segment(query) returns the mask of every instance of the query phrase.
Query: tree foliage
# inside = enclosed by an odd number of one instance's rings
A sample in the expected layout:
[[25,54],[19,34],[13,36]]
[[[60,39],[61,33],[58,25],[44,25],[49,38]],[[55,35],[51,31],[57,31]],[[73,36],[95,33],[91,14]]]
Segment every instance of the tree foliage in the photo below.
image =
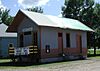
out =
[[11,11],[6,9],[0,8],[0,23],[3,23],[7,25],[10,25],[13,19],[13,17],[9,15],[9,11]]
[[43,13],[43,9],[40,7],[33,7],[31,8],[27,8],[26,10],[34,12]]
[[[94,0],[65,0],[64,6],[62,8],[62,16],[68,18],[76,19],[82,22],[88,26],[95,30],[95,33],[91,35],[94,35],[95,46],[96,46],[100,47],[100,4],[94,2]],[[91,39],[91,37],[89,36],[87,37],[90,37],[90,42],[91,41],[94,41],[92,40]]]
[[[89,23],[91,19],[92,18],[92,14],[91,14],[93,11],[94,1],[92,0],[65,0],[65,3],[63,7],[62,8],[62,13],[63,17],[71,18],[79,20],[82,22]],[[89,22],[87,22],[88,20]],[[89,18],[88,19],[88,17],[89,17]]]

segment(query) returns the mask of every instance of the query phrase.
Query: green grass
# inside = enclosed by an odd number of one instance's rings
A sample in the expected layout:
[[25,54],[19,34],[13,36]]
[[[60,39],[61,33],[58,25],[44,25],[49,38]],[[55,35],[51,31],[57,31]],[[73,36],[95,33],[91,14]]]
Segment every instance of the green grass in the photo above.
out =
[[[94,54],[94,50],[90,49],[88,49],[88,54]],[[96,54],[100,54],[100,49],[96,49]]]
[[96,56],[92,57],[88,57],[90,58],[93,58],[100,59],[100,56]]
[[0,59],[0,63],[8,62],[12,61],[9,59]]

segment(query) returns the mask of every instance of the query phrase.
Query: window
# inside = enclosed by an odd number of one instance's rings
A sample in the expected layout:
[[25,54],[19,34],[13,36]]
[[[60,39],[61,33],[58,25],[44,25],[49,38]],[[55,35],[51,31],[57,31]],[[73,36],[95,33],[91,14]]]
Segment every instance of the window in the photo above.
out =
[[66,47],[70,47],[70,34],[68,32],[66,35]]
[[27,32],[24,32],[24,35],[31,35],[31,31]]
[[58,37],[62,37],[62,33],[58,33]]

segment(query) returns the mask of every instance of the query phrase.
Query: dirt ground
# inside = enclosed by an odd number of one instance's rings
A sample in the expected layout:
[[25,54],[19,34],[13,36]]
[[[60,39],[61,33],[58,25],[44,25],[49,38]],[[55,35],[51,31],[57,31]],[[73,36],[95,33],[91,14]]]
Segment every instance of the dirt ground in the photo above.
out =
[[7,67],[3,68],[2,67],[4,66],[0,67],[0,71],[100,71],[100,58],[88,58],[87,60],[83,60],[69,61],[62,62],[52,63],[37,65],[27,66],[23,67],[25,66],[21,67],[13,66],[10,67],[10,66],[6,68]]

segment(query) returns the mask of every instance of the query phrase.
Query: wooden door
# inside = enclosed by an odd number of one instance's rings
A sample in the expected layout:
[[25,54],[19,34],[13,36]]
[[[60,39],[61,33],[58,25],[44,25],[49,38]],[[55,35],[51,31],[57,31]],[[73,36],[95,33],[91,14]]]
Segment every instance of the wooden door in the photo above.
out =
[[82,53],[82,39],[81,35],[77,35],[77,46],[79,50],[80,53]]
[[38,47],[38,33],[37,32],[33,32],[33,60],[35,60],[35,62],[39,62],[40,56],[40,51]]
[[33,45],[36,46],[38,45],[38,40],[37,36],[38,38],[37,32],[34,32],[33,35]]
[[23,33],[21,33],[19,37],[19,42],[21,43],[19,43],[21,48],[22,46],[23,48]]
[[82,39],[80,34],[79,38],[79,42],[80,48],[80,53],[82,53]]
[[58,33],[58,53],[61,54],[63,53],[63,40],[62,33]]

